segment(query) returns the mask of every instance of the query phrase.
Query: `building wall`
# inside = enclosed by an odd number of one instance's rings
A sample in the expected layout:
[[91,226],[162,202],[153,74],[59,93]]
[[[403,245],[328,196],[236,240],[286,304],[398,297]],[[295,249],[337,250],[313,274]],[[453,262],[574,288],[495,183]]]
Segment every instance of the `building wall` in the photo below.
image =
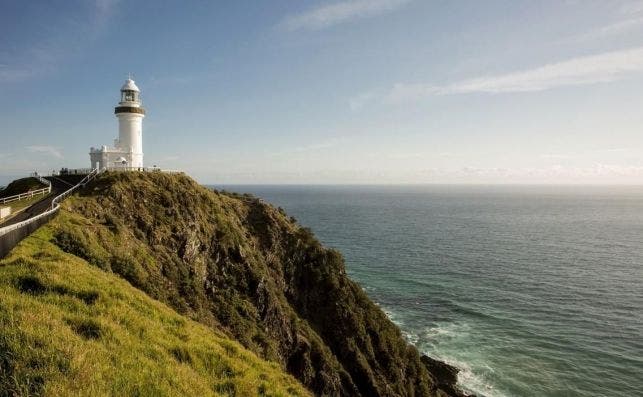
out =
[[[110,148],[104,148],[106,147],[90,152],[90,164],[91,168],[97,168],[101,169],[108,168],[139,168],[143,165],[132,165],[136,163],[136,160],[133,154],[120,149]],[[121,161],[122,157],[127,161],[124,165]],[[138,164],[142,164],[141,160]],[[142,160],[142,153],[141,158]]]

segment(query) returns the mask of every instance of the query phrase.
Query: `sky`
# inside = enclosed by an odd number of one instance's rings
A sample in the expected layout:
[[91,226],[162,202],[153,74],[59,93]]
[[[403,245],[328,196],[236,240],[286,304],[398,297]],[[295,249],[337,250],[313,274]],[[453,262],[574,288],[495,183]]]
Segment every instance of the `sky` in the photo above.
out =
[[492,1],[397,0],[261,1],[174,1],[62,0],[42,1],[0,0],[0,185],[30,172],[89,166],[89,147],[111,144],[119,132],[113,109],[119,98],[119,89],[130,72],[138,84],[147,114],[143,124],[145,164],[183,170],[204,184],[379,184],[402,183],[531,184],[643,184],[643,1]]

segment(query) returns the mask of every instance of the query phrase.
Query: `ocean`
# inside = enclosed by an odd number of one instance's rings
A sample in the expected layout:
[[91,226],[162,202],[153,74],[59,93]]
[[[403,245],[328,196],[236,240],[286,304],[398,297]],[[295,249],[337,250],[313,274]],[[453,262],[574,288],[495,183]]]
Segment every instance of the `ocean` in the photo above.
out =
[[222,186],[227,190],[251,193],[283,208],[301,224],[310,227],[323,243],[343,253],[348,273],[402,330],[407,339],[424,353],[459,367],[459,386],[481,396],[643,396],[643,187],[432,186]]

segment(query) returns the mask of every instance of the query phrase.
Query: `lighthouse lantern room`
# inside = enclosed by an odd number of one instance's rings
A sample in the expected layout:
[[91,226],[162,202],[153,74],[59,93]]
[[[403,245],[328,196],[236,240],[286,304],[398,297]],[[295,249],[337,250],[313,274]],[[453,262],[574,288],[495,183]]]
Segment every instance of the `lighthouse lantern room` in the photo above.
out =
[[91,167],[101,169],[108,168],[131,169],[138,169],[143,167],[142,132],[142,121],[145,116],[145,109],[141,106],[140,95],[140,90],[132,79],[129,77],[121,88],[121,97],[119,102],[114,111],[119,123],[119,134],[118,138],[114,140],[114,147],[109,147],[104,145],[99,148],[90,148],[90,157]]

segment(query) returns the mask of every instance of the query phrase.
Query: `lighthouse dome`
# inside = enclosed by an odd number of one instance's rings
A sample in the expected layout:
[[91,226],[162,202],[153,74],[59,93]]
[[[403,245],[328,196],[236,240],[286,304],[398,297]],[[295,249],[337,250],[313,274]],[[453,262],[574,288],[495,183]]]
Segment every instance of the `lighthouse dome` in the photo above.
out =
[[139,88],[136,85],[133,79],[127,79],[121,89],[121,91],[133,91],[140,92]]

